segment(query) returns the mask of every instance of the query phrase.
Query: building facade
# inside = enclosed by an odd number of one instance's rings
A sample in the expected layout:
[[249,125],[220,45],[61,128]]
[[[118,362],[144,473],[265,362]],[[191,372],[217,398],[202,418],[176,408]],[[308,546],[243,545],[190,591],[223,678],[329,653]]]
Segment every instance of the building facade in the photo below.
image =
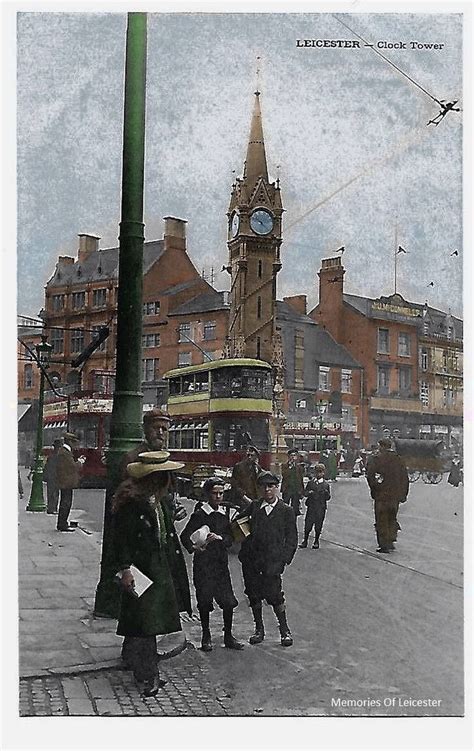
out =
[[426,305],[408,302],[399,293],[375,299],[344,293],[344,271],[341,258],[323,259],[319,275],[319,303],[310,314],[313,320],[326,328],[363,366],[362,407],[368,428],[367,441],[372,444],[388,433],[396,437],[444,436],[446,445],[451,445],[451,434],[459,437],[462,423],[462,321]]

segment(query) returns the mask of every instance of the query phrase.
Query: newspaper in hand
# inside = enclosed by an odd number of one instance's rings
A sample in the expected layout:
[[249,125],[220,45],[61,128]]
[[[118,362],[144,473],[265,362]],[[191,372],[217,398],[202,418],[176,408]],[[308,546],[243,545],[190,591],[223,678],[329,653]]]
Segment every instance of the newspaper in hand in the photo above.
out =
[[134,580],[134,590],[139,598],[154,582],[148,577],[142,571],[132,564],[130,567],[130,570],[133,576]]
[[208,536],[210,532],[210,529],[208,525],[203,525],[193,533],[190,535],[190,539],[194,546],[199,548],[204,546],[206,542]]

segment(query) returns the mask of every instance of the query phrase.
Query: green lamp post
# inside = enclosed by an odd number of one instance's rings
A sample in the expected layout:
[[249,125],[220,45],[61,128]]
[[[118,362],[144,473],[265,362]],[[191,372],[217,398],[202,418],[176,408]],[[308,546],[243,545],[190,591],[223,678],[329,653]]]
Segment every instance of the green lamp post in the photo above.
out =
[[53,348],[47,341],[47,336],[41,335],[42,342],[36,345],[37,359],[40,372],[40,381],[38,405],[38,413],[36,443],[36,450],[31,491],[27,511],[38,512],[45,512],[45,506],[43,494],[43,458],[42,454],[43,442],[43,417],[45,374],[45,370],[48,369],[50,356]]
[[326,408],[322,400],[319,400],[318,410],[319,418],[319,444],[320,460],[323,450],[324,446],[323,435],[323,416],[325,412]]

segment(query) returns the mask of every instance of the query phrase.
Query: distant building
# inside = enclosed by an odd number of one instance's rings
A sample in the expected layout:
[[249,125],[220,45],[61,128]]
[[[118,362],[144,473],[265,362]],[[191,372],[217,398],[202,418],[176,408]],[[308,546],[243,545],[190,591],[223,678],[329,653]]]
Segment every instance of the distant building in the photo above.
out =
[[343,345],[364,368],[363,395],[363,408],[369,429],[368,439],[371,444],[387,433],[401,437],[443,437],[448,445],[460,439],[462,427],[462,320],[425,305],[406,301],[401,295],[395,294],[375,299],[344,293],[344,271],[341,258],[323,259],[319,275],[319,303],[310,313],[311,318],[330,332],[337,342]]

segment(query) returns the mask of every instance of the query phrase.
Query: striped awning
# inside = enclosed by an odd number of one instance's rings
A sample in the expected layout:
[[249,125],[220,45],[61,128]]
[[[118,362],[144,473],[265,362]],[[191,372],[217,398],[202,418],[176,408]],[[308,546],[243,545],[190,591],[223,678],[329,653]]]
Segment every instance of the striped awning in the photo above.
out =
[[66,421],[57,421],[55,422],[48,423],[43,427],[46,429],[50,429],[54,428],[59,429],[64,429],[68,426]]

